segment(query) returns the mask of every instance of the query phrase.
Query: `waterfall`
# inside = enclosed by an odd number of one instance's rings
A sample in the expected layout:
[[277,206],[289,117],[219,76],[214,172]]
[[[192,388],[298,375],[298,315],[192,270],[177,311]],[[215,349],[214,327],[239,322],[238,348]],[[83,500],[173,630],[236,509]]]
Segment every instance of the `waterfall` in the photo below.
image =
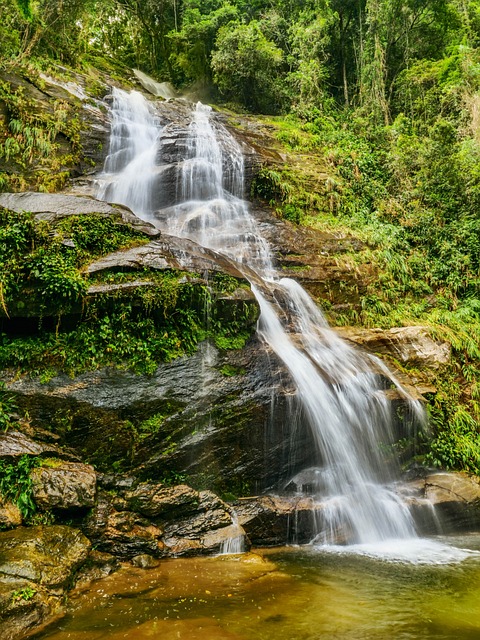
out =
[[149,104],[139,92],[134,91],[129,94],[114,87],[113,90],[112,119],[109,152],[105,162],[104,171],[99,181],[98,198],[127,206],[139,216],[147,216],[152,209],[152,189],[155,179],[155,162],[159,132],[159,128],[156,116]]
[[[175,201],[156,211],[152,206],[147,184],[158,172],[154,158],[161,162],[163,141],[154,114],[146,101],[134,92],[130,94],[115,89],[110,154],[106,163],[102,196],[125,204],[170,234],[189,238],[236,261],[240,270],[246,265],[257,273],[263,286],[251,285],[262,310],[258,330],[263,340],[285,365],[294,381],[305,419],[309,423],[319,460],[318,467],[314,470],[316,494],[323,504],[315,544],[333,545],[340,529],[353,550],[372,545],[384,550],[391,544],[395,547],[403,541],[415,541],[415,553],[419,553],[414,524],[407,507],[394,490],[397,468],[387,463],[383,452],[394,440],[392,407],[385,394],[386,367],[377,359],[356,350],[338,337],[329,327],[321,312],[300,285],[293,280],[279,277],[275,271],[269,247],[243,198],[243,157],[240,146],[231,134],[213,118],[211,108],[200,103],[193,109],[183,145],[183,156],[177,179]],[[420,420],[424,410],[399,387],[400,392]]]

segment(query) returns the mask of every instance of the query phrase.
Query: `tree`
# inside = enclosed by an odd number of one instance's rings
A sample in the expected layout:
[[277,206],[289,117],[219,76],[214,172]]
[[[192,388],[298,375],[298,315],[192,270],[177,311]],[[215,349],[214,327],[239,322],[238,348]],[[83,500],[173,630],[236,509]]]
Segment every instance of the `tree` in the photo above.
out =
[[224,27],[219,30],[215,50],[212,56],[212,65],[214,81],[222,94],[228,98],[239,101],[250,109],[262,112],[274,112],[280,108],[282,91],[278,77],[278,73],[283,61],[283,53],[273,42],[269,41],[261,31],[259,23],[254,20],[247,24],[237,24]]

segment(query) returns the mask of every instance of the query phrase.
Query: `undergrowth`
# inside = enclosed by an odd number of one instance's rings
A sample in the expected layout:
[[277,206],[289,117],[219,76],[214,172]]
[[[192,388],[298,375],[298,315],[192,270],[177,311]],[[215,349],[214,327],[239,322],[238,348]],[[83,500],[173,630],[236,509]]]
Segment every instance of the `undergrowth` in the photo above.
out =
[[[200,341],[210,338],[222,349],[241,348],[251,334],[258,312],[256,305],[236,300],[228,303],[228,295],[246,283],[225,274],[214,274],[207,281],[195,274],[169,269],[164,270],[106,271],[89,276],[86,267],[95,259],[116,250],[147,242],[148,238],[111,218],[95,215],[66,217],[54,225],[38,221],[29,213],[17,214],[0,208],[0,317],[3,316],[4,330],[0,335],[0,367],[41,376],[45,382],[60,370],[72,375],[106,366],[127,367],[137,372],[153,373],[159,363],[193,353]],[[30,318],[30,326],[38,317],[37,326],[19,335],[11,317]],[[97,285],[96,293],[88,293],[91,285]]]
[[429,375],[438,392],[427,397],[432,437],[421,447],[424,462],[430,465],[480,474],[480,275],[480,225],[477,206],[480,190],[480,182],[474,159],[480,156],[480,145],[472,138],[459,139],[452,124],[439,117],[421,131],[401,114],[391,126],[374,128],[355,113],[328,114],[312,111],[301,118],[292,116],[267,121],[276,128],[278,141],[288,153],[287,167],[263,167],[253,184],[253,195],[266,201],[280,217],[343,237],[355,237],[363,242],[363,249],[336,256],[337,262],[352,270],[366,266],[374,276],[367,279],[358,304],[336,306],[329,300],[325,310],[332,324],[387,328],[411,325],[424,325],[433,337],[451,343],[452,363]]

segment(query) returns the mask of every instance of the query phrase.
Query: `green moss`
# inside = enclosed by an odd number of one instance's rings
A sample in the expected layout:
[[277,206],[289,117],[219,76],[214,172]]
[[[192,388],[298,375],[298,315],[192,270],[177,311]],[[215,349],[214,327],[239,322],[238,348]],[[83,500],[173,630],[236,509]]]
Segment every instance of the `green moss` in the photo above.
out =
[[[37,222],[31,213],[17,214],[0,208],[0,314],[8,320],[10,314],[25,317],[40,317],[39,325],[34,335],[18,336],[3,332],[0,338],[0,367],[41,375],[45,383],[60,369],[71,375],[105,366],[128,367],[140,373],[153,373],[160,362],[167,362],[180,356],[192,354],[200,341],[211,338],[223,349],[241,348],[252,332],[258,313],[257,305],[232,299],[229,295],[246,282],[224,274],[216,274],[205,280],[198,276],[173,269],[99,273],[89,279],[84,267],[93,260],[116,250],[145,243],[149,238],[112,218],[98,215],[72,216],[63,219],[54,226],[44,222]],[[131,288],[122,287],[93,295],[87,294],[90,284],[122,284],[134,281],[145,285]],[[55,326],[41,319],[56,316]]]
[[247,372],[246,371],[244,367],[239,367],[228,364],[226,364],[220,368],[220,371],[224,376],[231,377],[239,375],[243,375]]

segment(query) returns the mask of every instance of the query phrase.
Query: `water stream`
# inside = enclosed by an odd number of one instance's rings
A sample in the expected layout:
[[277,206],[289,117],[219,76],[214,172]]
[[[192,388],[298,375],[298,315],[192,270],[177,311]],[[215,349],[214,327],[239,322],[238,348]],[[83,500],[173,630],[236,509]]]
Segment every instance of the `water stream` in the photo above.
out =
[[[191,111],[191,120],[185,135],[174,200],[160,210],[155,209],[152,190],[163,188],[158,172],[162,161],[163,137],[154,108],[137,92],[128,93],[115,89],[112,116],[111,146],[101,181],[100,197],[129,206],[135,213],[171,234],[188,238],[233,259],[239,266],[246,265],[257,273],[263,285],[252,287],[262,310],[258,330],[266,345],[283,361],[291,375],[317,450],[318,464],[314,471],[316,494],[324,506],[314,543],[338,550],[334,543],[340,535],[350,546],[342,549],[387,557],[392,550],[401,550],[405,559],[423,561],[441,556],[447,560],[459,560],[466,556],[460,550],[417,538],[413,521],[405,503],[395,492],[398,470],[395,464],[387,463],[383,452],[394,440],[392,406],[384,392],[389,374],[379,360],[355,350],[330,330],[321,312],[299,284],[276,274],[269,247],[243,198],[244,180],[243,156],[238,142],[214,117],[209,107],[199,103]],[[422,420],[422,408],[396,385],[418,420]]]

